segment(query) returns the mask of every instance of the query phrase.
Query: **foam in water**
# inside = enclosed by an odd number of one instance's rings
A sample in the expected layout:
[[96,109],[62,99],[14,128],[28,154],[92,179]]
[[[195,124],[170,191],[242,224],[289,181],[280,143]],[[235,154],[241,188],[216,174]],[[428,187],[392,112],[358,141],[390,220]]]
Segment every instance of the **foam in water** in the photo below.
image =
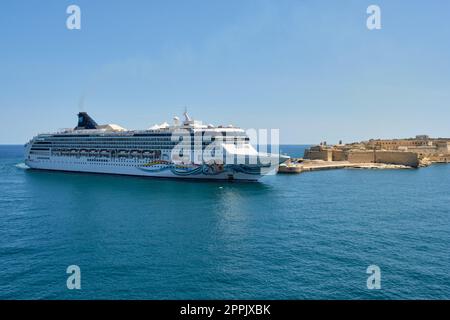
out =
[[22,169],[27,170],[25,169],[29,169],[31,168],[24,163],[19,163],[14,166],[17,168]]

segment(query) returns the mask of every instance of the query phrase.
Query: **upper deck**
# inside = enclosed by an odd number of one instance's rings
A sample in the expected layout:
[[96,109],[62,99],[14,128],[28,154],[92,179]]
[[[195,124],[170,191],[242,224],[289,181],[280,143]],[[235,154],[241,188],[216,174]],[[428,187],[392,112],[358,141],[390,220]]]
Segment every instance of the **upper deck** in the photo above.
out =
[[202,122],[193,120],[185,113],[186,121],[180,122],[176,116],[172,125],[165,123],[157,125],[145,130],[129,130],[113,124],[103,125],[99,125],[85,113],[80,113],[77,127],[70,129],[63,129],[58,132],[41,134],[33,138],[30,142],[33,146],[42,145],[54,148],[89,148],[112,149],[145,149],[150,148],[160,150],[169,150],[175,147],[175,145],[192,145],[205,147],[213,141],[222,141],[228,144],[242,145],[248,144],[250,140],[243,129],[232,126],[216,126],[202,124]]

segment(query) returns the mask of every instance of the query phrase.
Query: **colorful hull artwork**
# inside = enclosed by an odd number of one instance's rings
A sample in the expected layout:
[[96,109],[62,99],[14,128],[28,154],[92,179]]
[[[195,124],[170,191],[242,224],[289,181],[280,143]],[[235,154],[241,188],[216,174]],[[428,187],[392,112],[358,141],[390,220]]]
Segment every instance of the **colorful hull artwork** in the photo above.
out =
[[225,172],[250,174],[257,175],[261,175],[261,166],[238,165],[234,164],[226,165],[214,163],[212,164],[175,164],[168,161],[161,160],[159,161],[154,161],[139,167],[139,169],[148,172],[159,172],[166,171],[170,170],[173,174],[180,176],[203,175],[217,175]]

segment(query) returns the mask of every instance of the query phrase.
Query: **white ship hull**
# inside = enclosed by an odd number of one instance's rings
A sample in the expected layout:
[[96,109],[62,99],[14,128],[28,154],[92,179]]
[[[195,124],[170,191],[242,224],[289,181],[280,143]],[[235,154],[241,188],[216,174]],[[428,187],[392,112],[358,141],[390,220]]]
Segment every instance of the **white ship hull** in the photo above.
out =
[[179,171],[173,170],[173,168],[150,170],[142,166],[122,166],[113,163],[109,164],[98,164],[86,163],[83,161],[78,161],[78,163],[65,163],[60,161],[54,162],[50,160],[26,160],[25,163],[29,168],[34,169],[71,172],[94,173],[123,175],[160,178],[177,178],[190,179],[213,180],[231,180],[256,181],[263,175],[255,173],[248,174],[250,173],[239,172],[235,170],[225,170],[221,172],[211,172],[205,173],[204,170],[195,170],[199,172],[189,173],[189,170],[183,171]]

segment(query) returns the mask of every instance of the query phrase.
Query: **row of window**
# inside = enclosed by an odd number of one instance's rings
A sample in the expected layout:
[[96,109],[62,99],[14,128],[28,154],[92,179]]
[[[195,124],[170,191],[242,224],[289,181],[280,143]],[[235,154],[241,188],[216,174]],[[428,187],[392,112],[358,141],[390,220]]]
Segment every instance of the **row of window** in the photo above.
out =
[[[135,146],[164,146],[187,145],[198,145],[200,144],[205,145],[209,145],[213,142],[209,141],[192,141],[170,142],[143,142],[139,143],[129,142],[95,142],[77,141],[72,143],[64,142],[53,142],[50,146],[72,146],[76,145],[85,146],[97,146],[101,147],[108,146],[115,146],[113,147],[122,146],[126,147]],[[223,141],[226,142],[232,142],[235,144],[242,144],[242,145],[246,144],[245,141],[239,140],[241,141]]]
[[64,138],[54,137],[43,140],[39,140],[40,143],[53,142],[76,142],[80,140],[90,142],[111,142],[109,143],[118,142],[132,142],[136,143],[147,142],[174,142],[183,140],[202,141],[212,141],[216,140],[221,141],[223,140],[230,141],[236,140],[249,141],[249,138],[245,136],[209,136],[203,137],[199,136],[195,136],[188,138],[185,136],[172,136],[174,137],[162,138],[131,138],[127,137],[117,138]]
[[94,165],[92,164],[98,165],[107,166],[126,167],[138,167],[144,164],[145,163],[123,163],[103,162],[95,163],[77,162],[57,161],[52,160],[51,162],[49,158],[37,158],[40,160],[45,160],[52,163],[57,164],[57,163],[62,164],[81,165]]

